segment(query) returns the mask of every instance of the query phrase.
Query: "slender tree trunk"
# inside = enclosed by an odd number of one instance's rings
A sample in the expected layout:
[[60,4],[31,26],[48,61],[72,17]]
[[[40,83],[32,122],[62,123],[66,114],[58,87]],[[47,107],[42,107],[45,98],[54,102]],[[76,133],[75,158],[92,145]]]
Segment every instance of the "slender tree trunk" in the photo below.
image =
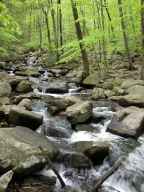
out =
[[144,0],[141,0],[141,24],[142,38],[142,47],[144,50]]
[[49,24],[48,13],[48,11],[43,8],[45,7],[42,7],[42,9],[45,19],[46,27],[47,31],[47,35],[49,50],[51,51],[52,48],[51,43],[51,36]]
[[[142,48],[144,52],[144,0],[141,0],[141,24],[142,38]],[[144,62],[142,62],[142,64],[140,73],[140,77],[143,81],[144,79]],[[144,57],[144,54],[143,55]]]
[[55,11],[53,5],[53,1],[51,0],[49,4],[50,4],[51,14],[53,27],[54,39],[56,51],[57,61],[59,58],[58,45],[58,40],[57,31],[56,22],[55,15]]
[[88,57],[83,41],[83,36],[79,20],[78,12],[75,0],[71,0],[72,10],[75,23],[76,32],[79,43],[80,48],[83,62],[83,77],[82,77],[83,79],[87,77],[89,74],[89,62]]
[[129,70],[132,70],[133,68],[133,64],[132,59],[130,53],[129,45],[128,41],[128,37],[126,31],[126,27],[124,17],[122,5],[123,5],[122,0],[118,0],[119,15],[121,19],[121,25],[123,33],[124,42],[126,51],[127,53],[129,65]]

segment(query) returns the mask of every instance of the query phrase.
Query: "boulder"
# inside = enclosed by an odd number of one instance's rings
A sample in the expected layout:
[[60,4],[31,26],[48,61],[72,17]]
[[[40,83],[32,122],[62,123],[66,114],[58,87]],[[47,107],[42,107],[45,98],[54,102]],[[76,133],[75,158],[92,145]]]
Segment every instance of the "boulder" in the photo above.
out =
[[14,173],[23,177],[23,176],[28,175],[34,172],[36,172],[43,168],[43,167],[46,163],[47,162],[45,157],[47,156],[52,159],[53,159],[58,152],[57,148],[46,138],[41,136],[37,133],[27,128],[21,127],[16,127],[14,128],[1,128],[0,131],[0,163],[0,174],[2,174],[9,170],[13,169]]
[[39,114],[29,111],[26,110],[19,107],[14,106],[10,108],[8,120],[9,124],[16,125],[18,125],[28,127],[34,130],[35,130],[42,124],[43,120],[43,116]]
[[100,73],[99,72],[95,72],[91,74],[85,79],[84,78],[83,84],[84,86],[89,87],[93,87],[98,86],[101,80]]
[[119,103],[120,105],[124,106],[128,106],[132,105],[142,107],[144,107],[144,86],[138,85],[134,85],[136,86],[133,86],[127,89],[127,95],[121,96],[115,96],[111,97],[111,101],[112,100]]
[[10,103],[10,98],[8,97],[0,97],[0,105],[9,105]]
[[101,99],[105,99],[106,98],[105,91],[104,89],[100,88],[94,88],[92,94],[92,99],[96,99],[94,100]]
[[0,177],[0,192],[4,192],[7,191],[8,186],[11,181],[14,174],[15,173],[11,170],[9,171]]
[[76,168],[90,168],[92,164],[90,160],[83,154],[78,152],[67,151],[61,150],[58,157],[57,157],[56,161],[58,161],[60,163],[65,163],[63,164],[67,167]]
[[27,78],[26,77],[18,76],[10,76],[8,79],[8,81],[11,86],[13,91],[15,91],[16,88],[18,84],[22,81],[27,80]]
[[81,141],[73,143],[72,144],[72,148],[78,152],[80,152],[86,155],[95,165],[98,164],[102,163],[102,162],[109,153],[109,149],[110,147],[109,143],[101,141],[95,141],[97,142],[89,141]]
[[32,109],[32,101],[29,99],[24,99],[17,105],[20,107],[22,107],[27,110],[31,111]]
[[8,82],[2,81],[0,83],[0,97],[9,97],[11,93],[12,90],[10,84]]
[[27,93],[32,91],[32,87],[30,82],[28,80],[24,80],[22,81],[17,85],[16,90],[18,93]]
[[119,117],[114,116],[111,123],[110,124],[108,130],[109,131],[112,133],[122,136],[127,137],[138,138],[142,133],[143,135],[144,129],[144,111],[139,111],[131,113],[124,118],[123,117],[121,122],[118,118]]
[[77,103],[71,106],[66,109],[66,114],[68,118],[72,124],[83,123],[89,120],[92,115],[92,103],[88,101],[84,102],[86,101],[78,103]]
[[52,114],[59,113],[57,112],[63,111],[69,106],[75,103],[73,102],[75,101],[73,101],[69,99],[70,100],[63,98],[58,98],[50,96],[43,96],[42,98],[47,105],[48,107],[48,111]]
[[144,81],[142,80],[126,79],[122,81],[124,82],[121,84],[121,88],[123,89],[127,89],[136,85],[139,85],[144,86]]
[[46,83],[43,85],[43,84],[39,86],[39,88],[40,92],[43,88],[44,86],[45,88],[45,92],[48,93],[54,93],[58,94],[63,93],[68,93],[68,87],[67,83],[59,80],[60,81],[54,81]]
[[34,68],[35,67],[31,68],[33,67],[25,69],[22,71],[16,71],[15,74],[21,76],[25,76],[32,77],[30,76],[35,77],[39,77],[40,75],[39,71],[36,67]]

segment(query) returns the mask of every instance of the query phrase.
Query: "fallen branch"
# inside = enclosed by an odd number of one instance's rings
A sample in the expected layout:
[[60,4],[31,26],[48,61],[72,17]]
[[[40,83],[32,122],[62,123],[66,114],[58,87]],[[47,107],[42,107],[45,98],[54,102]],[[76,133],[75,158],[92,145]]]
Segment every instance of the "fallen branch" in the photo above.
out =
[[[60,183],[62,188],[66,187],[66,185],[59,173],[56,169],[52,162],[49,158],[50,157],[46,156],[46,159],[48,163],[50,166],[50,167],[53,171],[57,177]],[[45,155],[45,152],[41,146],[40,149]]]
[[99,189],[106,179],[107,179],[120,167],[122,163],[125,159],[125,157],[120,157],[122,158],[119,158],[109,170],[99,179],[95,186],[93,191],[91,192],[95,192]]

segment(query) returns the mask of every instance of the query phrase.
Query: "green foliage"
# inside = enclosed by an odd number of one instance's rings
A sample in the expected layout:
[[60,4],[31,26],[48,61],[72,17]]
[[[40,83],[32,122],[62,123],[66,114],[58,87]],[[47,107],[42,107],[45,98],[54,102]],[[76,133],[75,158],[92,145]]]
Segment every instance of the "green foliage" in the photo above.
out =
[[[61,0],[61,5],[57,5],[57,0],[49,1],[51,0],[12,0],[7,2],[3,1],[0,2],[0,55],[5,54],[15,48],[19,44],[26,49],[32,49],[47,48],[54,52],[58,51],[60,55],[59,62],[67,61],[80,56],[79,43],[76,36],[74,21],[72,13],[71,2],[70,0]],[[103,46],[105,46],[105,52],[109,55],[113,54],[113,52],[125,52],[124,46],[123,35],[121,25],[121,19],[119,16],[118,5],[117,0],[76,0],[77,7],[79,15],[79,19],[84,37],[83,40],[88,51],[93,52],[98,55],[102,52]],[[125,0],[123,3],[123,7],[124,17],[130,50],[132,52],[137,51],[135,50],[141,51],[141,14],[140,16],[141,8],[140,1],[134,0]],[[60,8],[62,11],[62,27],[63,45],[61,46],[60,42],[59,15]],[[47,14],[51,41],[51,46],[48,38],[47,27],[45,14]],[[56,33],[56,37],[54,31],[54,25],[52,16],[54,13]],[[59,41],[56,46],[55,41]],[[104,41],[105,45],[102,45]]]

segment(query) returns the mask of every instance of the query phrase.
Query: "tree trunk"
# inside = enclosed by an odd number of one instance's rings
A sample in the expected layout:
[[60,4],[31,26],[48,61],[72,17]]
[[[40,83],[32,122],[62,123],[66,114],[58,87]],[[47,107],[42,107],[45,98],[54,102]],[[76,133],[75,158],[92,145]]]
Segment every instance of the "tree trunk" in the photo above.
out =
[[[141,24],[142,38],[142,48],[144,52],[144,0],[141,0]],[[140,76],[141,80],[144,80],[144,62],[142,62],[141,71],[140,72]]]
[[119,15],[121,20],[121,25],[123,33],[124,42],[126,51],[127,53],[129,65],[129,70],[132,70],[133,68],[133,64],[132,59],[130,53],[128,41],[128,37],[126,31],[126,27],[124,17],[122,5],[123,5],[122,2],[122,0],[118,0]]
[[75,23],[76,32],[79,43],[80,48],[83,62],[83,77],[82,77],[83,79],[87,77],[89,74],[89,63],[87,54],[83,41],[83,36],[79,20],[78,12],[75,0],[71,0],[72,10]]

